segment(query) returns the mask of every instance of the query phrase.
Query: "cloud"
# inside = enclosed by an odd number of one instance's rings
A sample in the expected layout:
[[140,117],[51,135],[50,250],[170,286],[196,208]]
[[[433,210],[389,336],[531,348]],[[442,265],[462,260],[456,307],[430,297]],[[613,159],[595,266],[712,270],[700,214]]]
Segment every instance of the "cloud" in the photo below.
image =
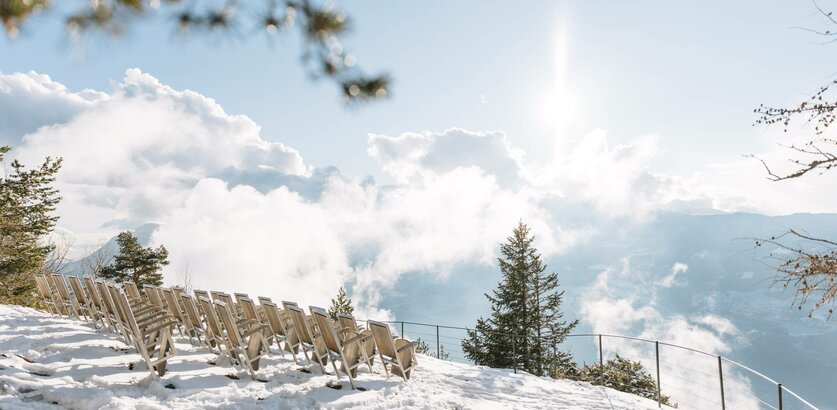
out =
[[[35,89],[39,94],[47,89],[58,97],[38,99],[41,108],[48,112],[66,110],[69,101],[78,103],[73,107],[79,111],[62,122],[39,128],[23,136],[14,154],[26,163],[36,163],[46,155],[64,157],[64,165],[58,179],[58,185],[66,200],[61,204],[62,214],[83,214],[90,218],[77,225],[77,218],[63,218],[72,230],[106,227],[124,228],[160,219],[184,200],[190,188],[202,178],[223,175],[247,184],[249,177],[269,173],[305,178],[311,173],[297,151],[278,143],[271,143],[259,138],[260,127],[245,116],[228,114],[213,100],[190,91],[177,91],[161,84],[155,78],[131,68],[108,96],[99,95],[94,103],[84,96],[92,92],[73,94],[54,84]],[[48,78],[37,77],[42,85]]]
[[[393,285],[404,273],[417,272],[445,278],[460,264],[494,264],[497,244],[521,219],[527,222],[537,236],[536,244],[547,257],[589,240],[595,232],[587,226],[561,227],[540,204],[544,195],[521,178],[523,154],[512,147],[503,133],[452,129],[445,132],[370,137],[370,152],[386,171],[404,179],[396,185],[379,185],[366,178],[359,180],[343,174],[335,167],[309,167],[295,149],[262,138],[259,126],[245,116],[229,114],[213,100],[192,91],[175,90],[133,68],[107,93],[73,93],[44,77],[35,76],[44,109],[65,112],[63,117],[32,120],[34,125],[16,133],[14,156],[31,165],[50,155],[65,158],[56,184],[62,193],[60,230],[75,236],[76,254],[122,230],[152,222],[160,224],[151,241],[169,248],[172,263],[164,271],[167,283],[175,283],[188,266],[197,286],[300,300],[304,303],[326,304],[340,285],[349,284],[361,311],[373,317],[387,317],[378,306],[381,289]],[[4,77],[8,88],[24,89]]]
[[[169,248],[173,261],[164,274],[171,284],[188,265],[200,287],[234,289],[323,305],[342,283],[351,286],[356,301],[368,312],[379,314],[380,290],[394,284],[404,273],[417,272],[444,278],[462,264],[494,265],[497,245],[521,219],[530,225],[545,259],[596,239],[598,232],[593,223],[610,217],[642,221],[660,210],[686,209],[692,212],[713,211],[722,203],[729,210],[742,202],[706,182],[712,179],[654,173],[651,166],[659,151],[656,136],[641,137],[627,144],[609,144],[606,131],[593,131],[545,163],[532,162],[503,132],[454,128],[441,132],[409,132],[394,136],[370,134],[368,153],[396,182],[388,186],[347,175],[334,166],[311,166],[296,149],[263,137],[259,126],[246,116],[227,113],[216,101],[192,91],[173,89],[137,69],[129,69],[108,93],[89,90],[74,92],[44,76],[36,73],[0,75],[0,120],[13,126],[0,131],[15,148],[14,156],[32,165],[46,156],[62,156],[66,162],[56,182],[64,198],[59,207],[60,229],[75,236],[76,249],[83,249],[120,231],[153,221],[161,225],[152,240]],[[635,316],[658,321],[657,311],[625,298],[614,310],[604,304],[596,308],[611,315],[614,327]],[[675,266],[670,283],[673,287],[682,273]]]
[[106,94],[90,90],[84,90],[78,93],[72,93],[63,85],[52,80],[49,76],[32,72],[26,73],[0,74],[0,109],[0,145],[16,145],[24,134],[34,131],[41,127],[62,123],[82,111],[89,108],[97,102],[106,98]]
[[675,281],[678,274],[684,273],[688,271],[688,265],[678,262],[673,265],[673,266],[670,274],[658,281],[658,286],[665,288],[669,288],[673,286],[682,286],[683,284]]
[[406,133],[393,137],[372,134],[369,138],[369,155],[376,159],[383,169],[402,182],[408,182],[411,178],[429,173],[444,173],[460,167],[477,167],[494,176],[501,185],[510,186],[518,184],[524,155],[522,150],[512,148],[505,134],[501,132],[473,132],[457,128],[453,128],[441,133],[430,132],[418,133]]

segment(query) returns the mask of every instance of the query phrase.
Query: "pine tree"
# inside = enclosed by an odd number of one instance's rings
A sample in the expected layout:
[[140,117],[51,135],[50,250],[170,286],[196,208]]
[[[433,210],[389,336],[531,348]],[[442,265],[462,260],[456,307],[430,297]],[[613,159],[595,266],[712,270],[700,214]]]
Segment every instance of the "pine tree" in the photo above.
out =
[[351,315],[354,310],[351,299],[347,297],[345,289],[341,286],[335,299],[332,299],[330,308],[328,309],[328,313],[332,320],[337,320],[337,314],[347,314]]
[[[59,217],[51,215],[60,200],[57,189],[52,186],[62,162],[60,158],[55,160],[48,157],[40,167],[30,170],[24,170],[24,166],[16,160],[11,162],[11,172],[0,178],[0,303],[11,303],[35,306],[37,302],[35,283],[31,275],[46,268],[45,262],[49,255],[55,248],[53,244],[43,242],[43,238],[52,231]],[[0,165],[3,164],[3,156],[12,149],[4,146],[0,148]]]
[[416,342],[415,351],[417,353],[422,354],[442,360],[449,360],[450,354],[445,349],[444,344],[439,344],[439,348],[438,352],[431,350],[431,348],[425,341],[418,337],[415,341]]
[[521,221],[500,249],[502,257],[498,258],[502,279],[495,290],[486,296],[491,304],[491,315],[488,319],[481,318],[462,344],[466,357],[481,365],[506,368],[521,368],[537,375],[554,374],[557,367],[574,365],[570,353],[560,351],[558,347],[570,331],[577,325],[578,321],[566,322],[560,309],[563,292],[557,292],[558,282],[556,273],[547,273],[540,255],[533,245],[534,238],[525,224]]
[[[646,371],[640,362],[623,358],[617,354],[615,358],[607,360],[603,366],[597,363],[583,366],[577,375],[576,380],[588,382],[595,385],[603,385],[620,391],[637,395],[653,400],[657,400],[657,386],[654,377]],[[670,396],[660,394],[660,400],[662,404],[676,408],[677,404],[672,401]]]
[[100,277],[120,283],[128,281],[132,281],[140,287],[147,284],[157,286],[162,285],[163,281],[161,270],[163,266],[168,265],[168,252],[163,245],[155,249],[150,247],[146,248],[141,246],[137,238],[129,230],[118,234],[117,241],[120,251],[114,258],[114,262],[103,268],[100,273]]

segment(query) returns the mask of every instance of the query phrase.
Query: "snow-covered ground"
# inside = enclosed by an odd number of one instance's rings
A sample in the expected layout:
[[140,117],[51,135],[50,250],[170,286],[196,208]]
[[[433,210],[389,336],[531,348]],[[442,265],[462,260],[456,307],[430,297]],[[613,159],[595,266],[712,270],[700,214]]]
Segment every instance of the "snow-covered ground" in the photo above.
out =
[[656,403],[639,397],[583,383],[553,380],[501,370],[448,362],[418,355],[419,365],[408,383],[394,377],[387,381],[377,360],[372,373],[362,366],[357,383],[367,391],[349,389],[347,380],[343,378],[343,388],[338,390],[325,386],[335,376],[321,374],[319,370],[305,365],[304,360],[295,361],[276,352],[265,359],[258,374],[268,382],[253,381],[243,372],[237,381],[228,377],[237,371],[230,365],[210,365],[206,362],[214,357],[206,348],[191,346],[186,338],[176,336],[177,357],[169,361],[166,375],[160,380],[151,379],[144,365],[130,371],[129,365],[141,363],[140,356],[107,330],[94,330],[82,321],[58,318],[39,311],[0,304],[0,409],[33,408],[113,409],[122,408],[355,408],[373,409],[394,408],[435,408],[458,409],[470,408],[633,409],[656,409]]

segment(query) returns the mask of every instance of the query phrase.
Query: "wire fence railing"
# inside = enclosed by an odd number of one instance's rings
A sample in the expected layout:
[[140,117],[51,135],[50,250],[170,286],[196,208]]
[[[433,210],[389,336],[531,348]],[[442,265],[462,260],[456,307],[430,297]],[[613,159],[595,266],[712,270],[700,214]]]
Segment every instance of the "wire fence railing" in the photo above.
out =
[[[777,381],[741,363],[719,355],[685,346],[655,340],[612,334],[581,333],[568,335],[561,346],[572,354],[578,365],[597,364],[603,367],[607,360],[619,356],[642,364],[643,368],[655,379],[658,406],[663,407],[665,395],[681,409],[771,409],[778,410],[811,409],[818,410],[815,406]],[[409,339],[420,339],[427,345],[429,353],[449,361],[473,364],[462,349],[462,342],[467,339],[471,328],[405,321],[387,321],[396,332]],[[496,332],[512,338],[512,350],[515,346],[514,340],[523,336]],[[519,369],[514,366],[513,370],[516,374]]]

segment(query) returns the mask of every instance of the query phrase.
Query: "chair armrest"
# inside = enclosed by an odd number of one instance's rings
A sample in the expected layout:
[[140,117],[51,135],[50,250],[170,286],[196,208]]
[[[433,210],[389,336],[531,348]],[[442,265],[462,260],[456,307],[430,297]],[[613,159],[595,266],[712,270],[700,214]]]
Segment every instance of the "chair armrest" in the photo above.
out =
[[346,345],[357,342],[361,342],[369,336],[364,337],[366,336],[361,334],[356,334],[356,335],[348,339],[343,342],[343,345]]
[[144,330],[142,334],[147,335],[154,332],[162,329],[168,327],[172,326],[176,324],[176,321],[172,320],[170,320],[158,324],[155,326]]
[[253,327],[242,331],[243,336],[249,336],[253,334],[261,331],[267,328],[268,327],[264,325],[261,325]]
[[417,343],[413,341],[414,342],[409,342],[409,343],[396,350],[396,353],[400,353],[402,351],[406,349],[411,348],[417,345]]

